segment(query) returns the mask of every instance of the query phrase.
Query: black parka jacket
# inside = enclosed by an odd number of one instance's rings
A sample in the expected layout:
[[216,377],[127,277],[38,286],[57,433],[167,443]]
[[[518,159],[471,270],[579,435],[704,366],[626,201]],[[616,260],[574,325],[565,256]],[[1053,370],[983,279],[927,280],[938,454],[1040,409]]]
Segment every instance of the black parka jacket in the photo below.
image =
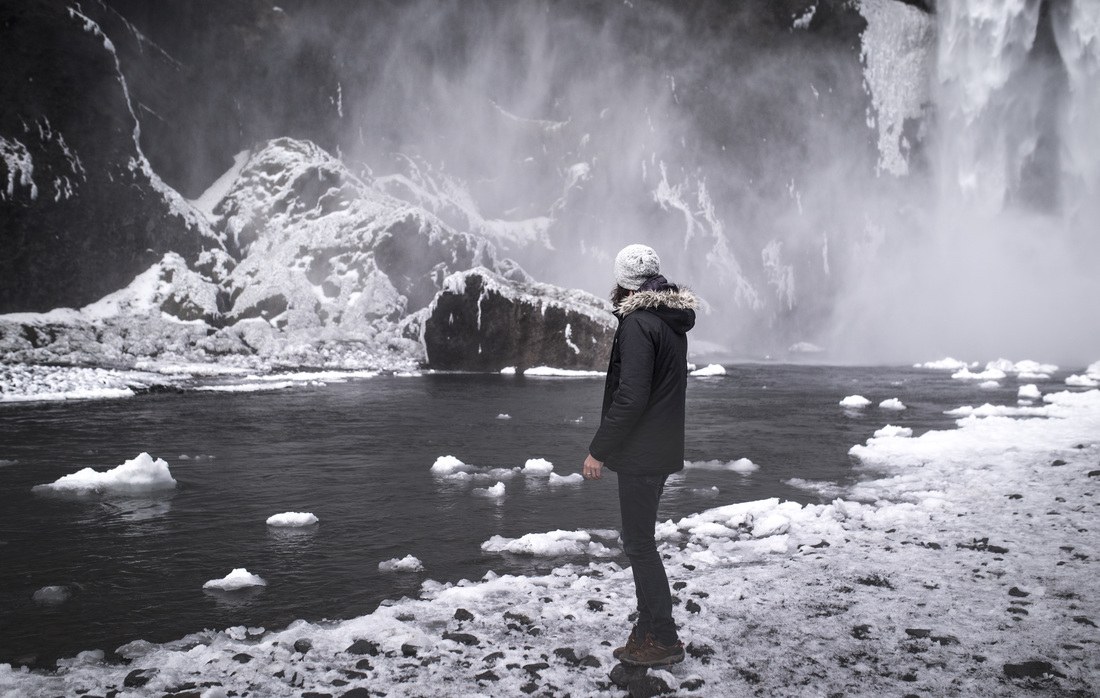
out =
[[687,332],[695,325],[695,309],[699,302],[690,291],[666,284],[663,289],[638,291],[621,302],[617,310],[620,321],[613,343],[605,385],[601,424],[589,447],[590,454],[614,472],[637,475],[670,474],[683,469],[687,370]]

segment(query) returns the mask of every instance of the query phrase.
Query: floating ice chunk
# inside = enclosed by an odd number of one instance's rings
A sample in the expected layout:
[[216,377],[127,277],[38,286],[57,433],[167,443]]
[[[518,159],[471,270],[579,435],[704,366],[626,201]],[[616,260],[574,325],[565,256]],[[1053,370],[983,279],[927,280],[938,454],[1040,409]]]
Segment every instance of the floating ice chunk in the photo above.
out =
[[267,586],[267,582],[258,576],[250,573],[244,568],[234,568],[226,577],[207,581],[203,586],[204,589],[213,589],[225,591],[233,591],[256,586]]
[[516,367],[510,366],[501,369],[499,373],[502,375],[516,375],[517,371]]
[[1026,384],[1018,388],[1018,397],[1024,399],[1029,399],[1033,400],[1041,398],[1041,393],[1035,384]]
[[549,475],[553,470],[554,466],[550,461],[540,458],[533,458],[526,461],[522,471],[526,475]]
[[64,658],[58,659],[56,663],[59,668],[71,668],[83,666],[90,666],[104,663],[105,653],[101,650],[89,650],[80,652],[74,658]]
[[906,406],[897,398],[891,398],[880,402],[879,407],[883,409],[899,411],[906,409]]
[[32,598],[37,603],[47,605],[55,605],[60,604],[69,599],[71,595],[70,591],[67,586],[54,585],[43,587],[34,592]]
[[688,469],[719,470],[730,471],[745,474],[753,472],[759,469],[759,466],[747,458],[740,458],[732,461],[711,460],[703,461],[684,461],[684,467]]
[[569,475],[563,476],[550,472],[548,481],[550,485],[568,485],[579,484],[583,482],[583,476],[579,473],[573,473]]
[[439,475],[448,475],[460,472],[468,471],[470,467],[454,456],[448,455],[438,457],[431,467],[431,473]]
[[220,392],[241,393],[275,391],[281,390],[300,385],[300,383],[293,381],[280,381],[276,382],[263,382],[239,384],[209,385],[196,387],[195,390],[205,392]]
[[999,382],[996,380],[987,380],[980,383],[978,387],[982,389],[996,389],[1001,387]]
[[494,485],[487,488],[475,488],[471,491],[476,495],[494,498],[499,498],[504,496],[506,491],[505,484],[499,481]]
[[690,372],[690,376],[703,377],[707,377],[724,376],[728,374],[726,370],[721,364],[710,364],[702,368]]
[[943,359],[922,363],[914,364],[914,368],[921,368],[943,370],[949,370],[956,371],[961,369],[965,369],[969,366],[977,366],[976,362],[971,364],[949,357]]
[[167,463],[161,459],[154,460],[145,452],[115,468],[103,472],[97,471],[89,467],[62,477],[53,483],[34,487],[33,491],[60,493],[133,493],[159,491],[175,488],[177,484],[171,475]]
[[874,438],[904,437],[903,438],[911,437],[913,432],[911,428],[898,426],[887,424],[887,425],[875,431],[873,435]]
[[989,368],[980,372],[972,372],[967,367],[953,373],[951,377],[958,380],[995,381],[1004,379],[1007,375],[1004,371],[997,368]]
[[1022,360],[1013,365],[1012,371],[1020,376],[1027,374],[1034,375],[1047,375],[1052,374],[1058,371],[1059,367],[1053,364],[1044,364],[1031,360]]
[[505,553],[544,557],[550,557],[585,554],[591,541],[591,535],[585,531],[575,531],[556,530],[545,533],[530,533],[515,539],[511,539],[495,535],[481,545],[482,552]]
[[1088,366],[1085,371],[1085,374],[1089,377],[1100,380],[1100,361],[1096,361]]
[[410,554],[402,558],[395,558],[378,563],[378,569],[381,572],[420,572],[424,570],[424,564],[416,557]]
[[313,525],[318,523],[318,519],[313,513],[299,512],[286,512],[270,516],[266,521],[267,525],[277,527],[303,527]]
[[504,413],[499,413],[496,417],[496,419],[501,420],[509,420],[512,418],[510,414]]
[[871,404],[870,400],[860,395],[856,394],[857,395],[851,395],[844,398],[838,404],[843,407],[855,409],[863,408]]
[[606,373],[602,371],[587,370],[567,369],[556,368],[545,366],[539,366],[526,369],[523,373],[524,376],[543,377],[603,377]]
[[0,467],[8,466],[16,464],[18,462],[15,460],[10,460],[0,459]]
[[1065,379],[1065,385],[1076,387],[1087,387],[1092,388],[1100,386],[1100,381],[1087,375],[1072,374]]
[[1019,380],[1050,380],[1050,375],[1046,373],[1021,372],[1016,375]]
[[1015,363],[1005,358],[1000,358],[995,360],[987,362],[985,367],[987,371],[999,371],[1006,374],[1015,372]]

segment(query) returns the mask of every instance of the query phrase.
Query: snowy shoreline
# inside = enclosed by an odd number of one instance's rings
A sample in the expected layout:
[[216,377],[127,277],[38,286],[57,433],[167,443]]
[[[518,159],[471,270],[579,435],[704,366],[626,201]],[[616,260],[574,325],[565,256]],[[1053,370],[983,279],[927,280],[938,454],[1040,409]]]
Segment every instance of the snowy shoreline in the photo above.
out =
[[[886,432],[852,448],[867,477],[830,504],[805,506],[773,499],[725,506],[659,526],[690,659],[668,671],[649,672],[682,695],[874,695],[914,693],[1004,696],[1041,689],[1089,694],[1100,688],[1100,604],[1092,593],[1100,551],[1094,534],[1100,503],[1100,390],[1048,393],[1040,414],[964,416],[953,430],[931,431],[914,438]],[[95,650],[61,662],[56,673],[32,672],[0,664],[0,695],[41,696],[116,689],[143,696],[191,689],[209,698],[247,691],[267,695],[344,694],[357,688],[394,696],[435,694],[444,685],[452,695],[594,695],[617,691],[610,685],[611,651],[626,635],[632,596],[630,573],[616,562],[594,557],[536,576],[504,576],[447,584],[425,581],[419,598],[386,602],[371,614],[338,623],[296,623],[277,632],[243,627],[197,633],[162,646],[136,641],[118,650],[130,663],[109,665]]]

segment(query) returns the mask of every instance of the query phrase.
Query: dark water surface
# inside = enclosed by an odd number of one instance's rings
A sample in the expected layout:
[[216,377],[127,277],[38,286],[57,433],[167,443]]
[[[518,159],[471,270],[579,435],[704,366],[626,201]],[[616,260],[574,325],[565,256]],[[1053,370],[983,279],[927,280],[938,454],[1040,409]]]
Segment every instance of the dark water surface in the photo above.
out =
[[[472,484],[447,483],[428,472],[437,457],[448,453],[476,466],[519,467],[529,458],[547,458],[561,476],[578,471],[599,418],[602,379],[536,379],[491,375],[428,375],[410,378],[383,377],[271,392],[155,394],[120,400],[73,403],[0,405],[0,461],[15,461],[0,467],[0,662],[36,657],[39,665],[89,648],[110,651],[131,640],[167,641],[201,629],[243,625],[279,628],[296,619],[349,618],[372,611],[382,599],[416,594],[424,578],[451,581],[496,573],[545,571],[562,561],[485,555],[479,545],[493,535],[514,536],[557,529],[617,528],[614,474],[595,484],[549,487],[544,478],[515,476],[501,501],[471,495]],[[961,404],[1015,400],[1015,381],[994,392],[950,379],[945,373],[908,369],[738,365],[724,378],[692,379],[688,394],[688,461],[750,459],[761,467],[751,475],[692,469],[670,482],[660,517],[675,518],[715,506],[776,496],[802,502],[819,501],[815,494],[783,484],[791,477],[851,482],[856,476],[846,451],[886,423],[909,425],[916,433],[953,424],[941,412]],[[33,494],[30,489],[82,468],[111,469],[144,451],[167,461],[179,487],[167,494],[66,499]],[[262,591],[229,597],[204,593],[203,582],[223,576],[241,566],[269,582]],[[268,516],[285,511],[313,512],[321,524],[302,531],[266,527]],[[378,562],[411,554],[423,560],[425,573],[379,573]],[[47,585],[69,585],[74,596],[55,607],[34,603],[33,592]],[[875,402],[861,413],[845,412],[836,402],[856,392]],[[910,408],[900,414],[878,409],[878,401],[897,396]],[[717,496],[699,491],[717,485]]]

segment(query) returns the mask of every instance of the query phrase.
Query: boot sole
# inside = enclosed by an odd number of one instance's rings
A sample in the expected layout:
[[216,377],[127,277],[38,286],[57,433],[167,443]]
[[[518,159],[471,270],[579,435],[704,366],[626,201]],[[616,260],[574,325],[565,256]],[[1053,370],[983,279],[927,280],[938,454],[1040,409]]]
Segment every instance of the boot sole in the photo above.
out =
[[683,662],[685,659],[685,653],[648,661],[641,661],[632,659],[625,654],[617,658],[621,663],[631,666],[645,667],[666,666]]

